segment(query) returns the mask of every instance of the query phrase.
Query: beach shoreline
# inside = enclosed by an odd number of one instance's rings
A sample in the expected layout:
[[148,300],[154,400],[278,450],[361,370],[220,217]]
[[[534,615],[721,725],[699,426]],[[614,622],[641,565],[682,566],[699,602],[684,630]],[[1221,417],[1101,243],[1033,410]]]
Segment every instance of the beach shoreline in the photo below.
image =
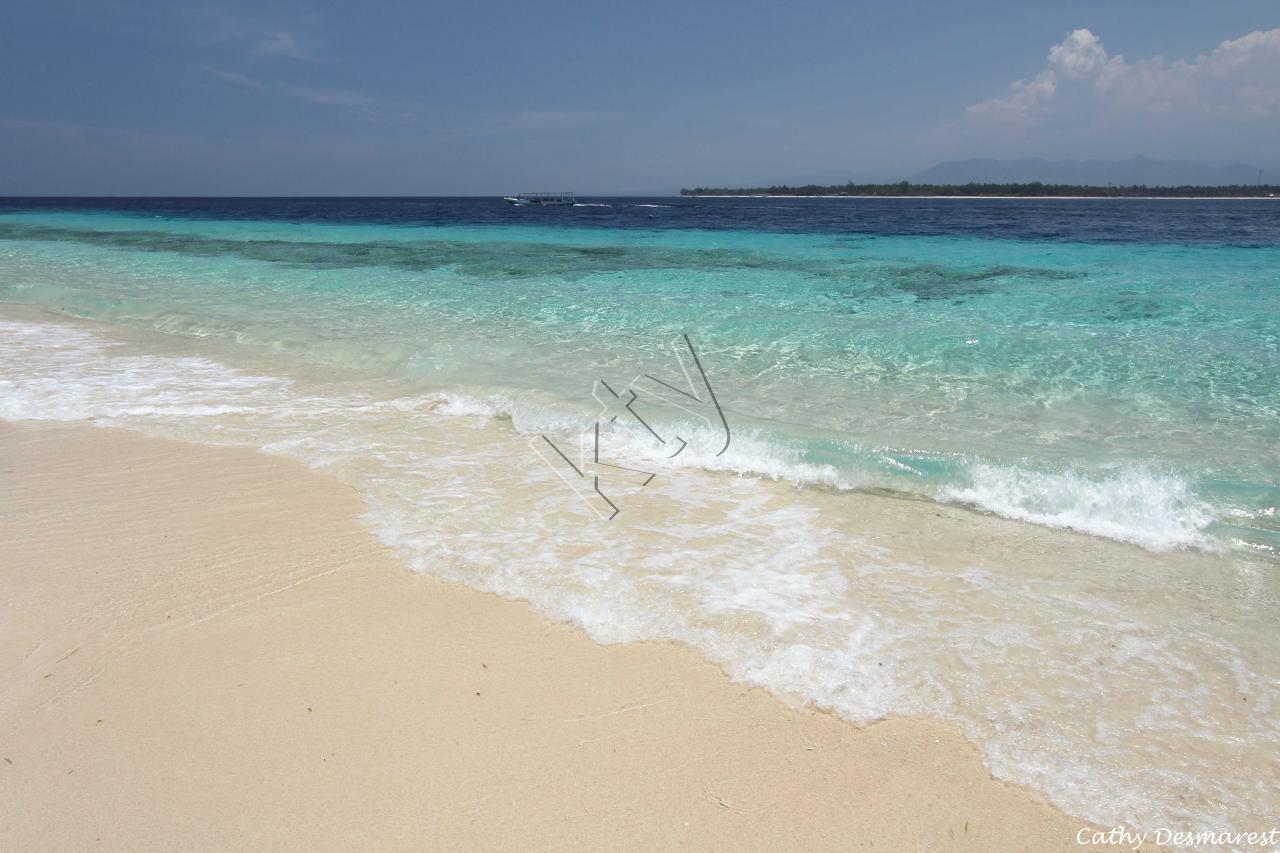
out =
[[898,717],[863,728],[732,682],[692,652],[668,642],[604,646],[538,615],[527,605],[411,574],[359,524],[360,502],[353,491],[300,465],[240,448],[199,446],[80,424],[0,423],[2,595],[5,681],[0,689],[3,836],[9,849],[330,849],[511,848],[638,847],[876,849],[1074,849],[1081,826],[1025,789],[990,778],[975,748],[947,724]]
[[[316,477],[357,506],[330,526],[346,530],[354,517],[375,548],[366,558],[398,576],[424,575],[428,584],[530,602],[535,622],[616,648],[667,648],[727,676],[732,692],[762,687],[786,705],[823,709],[841,726],[867,726],[881,720],[928,721],[977,748],[982,775],[1004,781],[1093,825],[1200,827],[1211,809],[1224,808],[1216,826],[1253,827],[1265,814],[1265,800],[1244,807],[1188,783],[1173,789],[1158,781],[1188,748],[1237,762],[1243,779],[1267,772],[1234,746],[1247,737],[1265,741],[1253,728],[1269,694],[1249,673],[1268,671],[1263,649],[1272,576],[1238,560],[1226,574],[1217,555],[1192,549],[1162,552],[976,512],[972,508],[870,492],[829,490],[710,471],[693,474],[707,507],[675,516],[669,490],[679,472],[666,472],[647,494],[628,492],[623,522],[600,522],[573,504],[540,541],[582,541],[588,552],[480,556],[472,547],[493,524],[523,524],[574,496],[555,476],[526,460],[528,438],[510,423],[469,409],[405,419],[433,398],[407,394],[380,403],[347,394],[304,365],[281,366],[222,344],[83,320],[6,303],[10,348],[0,412],[20,429],[35,428],[46,417],[81,431],[81,438],[110,434],[174,440],[191,454],[233,449],[260,463],[279,456],[307,476],[282,501],[316,493]],[[570,579],[597,566],[590,553],[611,542],[615,569],[661,585],[653,564],[670,547],[652,535],[676,522],[718,534],[730,522],[745,536],[752,573],[744,580],[732,551],[685,568],[719,585],[657,616],[626,574],[584,592]],[[1178,725],[1134,731],[1129,726],[1171,682],[1197,697],[1222,737],[1189,736]],[[272,424],[273,413],[318,403],[328,428],[350,424],[352,414],[387,413],[357,438],[316,446],[304,434]],[[409,502],[378,488],[388,439],[410,428],[413,475],[422,483]],[[246,539],[276,565],[291,566],[314,542]],[[836,600],[862,617],[835,622],[831,638],[812,633]],[[1094,757],[1100,741],[1124,751],[1126,780]],[[796,551],[786,570],[757,556],[765,541]],[[183,489],[140,471],[139,489],[186,497]],[[1158,812],[1136,793],[1143,779],[1158,803],[1185,796],[1184,807]],[[382,620],[376,607],[354,615],[346,634]],[[287,397],[238,397],[245,388],[294,388]],[[227,543],[199,541],[183,554],[219,554]],[[289,572],[257,573],[255,584],[306,579]],[[982,674],[967,676],[992,648],[1004,650]],[[49,477],[78,480],[81,468],[50,466]],[[906,619],[934,625],[929,632],[902,630]],[[1200,602],[1224,603],[1189,611],[1186,589]],[[215,518],[236,501],[213,500]],[[819,551],[804,544],[820,529]],[[330,517],[305,499],[306,513]],[[239,464],[218,463],[245,478]],[[803,779],[783,783],[803,793]],[[617,547],[636,537],[638,550]]]
[[[1271,762],[1279,666],[1273,654],[1277,539],[1270,475],[1275,377],[1256,362],[1272,341],[1267,291],[1280,257],[1264,245],[1235,245],[1232,205],[1204,204],[1189,218],[1162,206],[1089,205],[1089,216],[1066,215],[1070,205],[1021,205],[1027,216],[982,218],[978,205],[939,205],[936,236],[893,236],[918,226],[885,207],[833,206],[792,235],[794,207],[744,202],[711,217],[716,229],[633,232],[646,215],[621,209],[600,229],[589,215],[561,211],[577,228],[492,224],[485,204],[445,200],[412,205],[320,204],[294,222],[291,203],[251,200],[181,206],[123,202],[109,210],[34,211],[7,216],[0,310],[0,419],[109,426],[201,447],[235,447],[309,468],[359,500],[354,514],[396,574],[412,573],[517,601],[601,644],[671,643],[726,673],[729,681],[864,727],[886,719],[934,720],[976,747],[982,770],[1096,826],[1252,832],[1276,811]],[[701,423],[697,413],[648,399],[680,375],[681,352],[662,345],[671,329],[689,329],[727,418]],[[604,428],[589,395],[599,380],[617,385],[643,373],[650,433],[628,413]],[[286,568],[313,545],[261,537],[250,550]],[[600,480],[565,465],[595,423]],[[257,571],[254,589],[313,576]],[[370,606],[342,630],[352,636],[384,613]],[[219,555],[225,543],[199,541],[183,553]],[[1188,347],[1219,354],[1215,361],[1181,359]],[[1218,306],[1190,323],[1186,305]]]

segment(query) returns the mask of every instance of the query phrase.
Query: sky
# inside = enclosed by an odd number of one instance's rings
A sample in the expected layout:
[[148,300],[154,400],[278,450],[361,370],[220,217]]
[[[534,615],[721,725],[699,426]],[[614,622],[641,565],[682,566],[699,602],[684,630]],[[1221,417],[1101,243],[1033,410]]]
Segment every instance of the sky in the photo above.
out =
[[971,158],[1123,159],[1141,155],[1170,160],[1255,164],[1280,182],[1280,7],[1276,0],[1015,2],[694,2],[528,2],[182,2],[178,0],[0,0],[0,195],[481,195],[561,189],[585,193],[670,193],[682,187],[905,179],[940,160]]

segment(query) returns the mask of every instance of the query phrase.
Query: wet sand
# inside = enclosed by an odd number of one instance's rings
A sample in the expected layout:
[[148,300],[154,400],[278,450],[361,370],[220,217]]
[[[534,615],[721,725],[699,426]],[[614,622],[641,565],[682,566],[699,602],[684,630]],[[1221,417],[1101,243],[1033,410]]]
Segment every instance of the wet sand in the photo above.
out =
[[1044,804],[1034,793],[990,778],[976,749],[951,727],[918,719],[892,719],[862,728],[737,684],[685,648],[656,642],[605,647],[536,614],[528,606],[411,574],[360,523],[361,503],[354,490],[292,462],[241,449],[189,445],[118,430],[28,422],[0,427],[0,848],[13,850],[674,849],[1076,850],[1081,823]]

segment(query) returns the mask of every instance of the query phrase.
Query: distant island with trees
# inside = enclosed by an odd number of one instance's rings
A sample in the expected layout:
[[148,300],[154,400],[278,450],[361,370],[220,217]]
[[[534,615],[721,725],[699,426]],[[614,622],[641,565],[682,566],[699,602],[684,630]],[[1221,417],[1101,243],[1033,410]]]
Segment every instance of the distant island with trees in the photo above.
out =
[[1067,184],[1017,183],[918,184],[903,181],[898,183],[880,184],[805,185],[801,186],[780,185],[750,188],[710,188],[700,187],[680,190],[680,195],[688,197],[711,196],[862,197],[976,197],[1061,198],[1074,197],[1099,198],[1280,198],[1280,185],[1163,186],[1130,185],[1126,186],[1100,186]]

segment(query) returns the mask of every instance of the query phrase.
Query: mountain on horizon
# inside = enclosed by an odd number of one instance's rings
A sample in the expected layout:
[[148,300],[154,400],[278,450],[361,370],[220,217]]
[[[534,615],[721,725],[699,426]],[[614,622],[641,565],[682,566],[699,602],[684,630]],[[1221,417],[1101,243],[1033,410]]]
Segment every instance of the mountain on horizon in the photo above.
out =
[[1164,161],[1142,156],[1126,160],[1048,160],[1040,157],[1005,160],[990,158],[945,161],[909,177],[911,183],[932,184],[1000,183],[1040,183],[1103,186],[1108,184],[1159,186],[1199,185],[1206,186],[1253,184],[1258,181],[1259,169],[1255,166],[1240,163],[1218,166],[1201,163]]

